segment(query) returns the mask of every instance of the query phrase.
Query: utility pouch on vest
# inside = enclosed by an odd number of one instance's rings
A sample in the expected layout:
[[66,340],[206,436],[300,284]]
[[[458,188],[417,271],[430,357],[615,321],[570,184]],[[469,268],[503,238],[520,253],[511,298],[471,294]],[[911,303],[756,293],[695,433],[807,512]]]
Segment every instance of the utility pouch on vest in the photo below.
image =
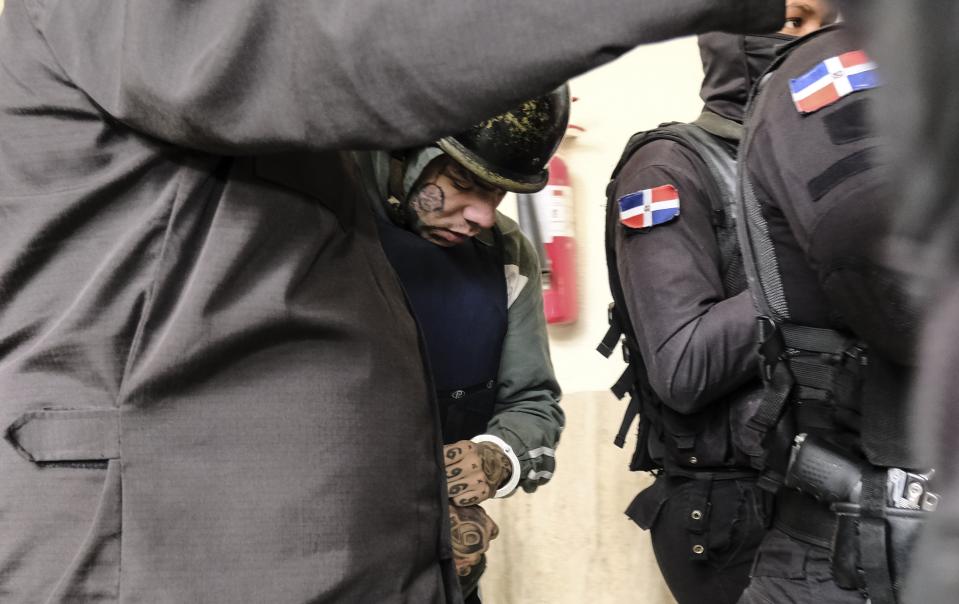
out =
[[[661,464],[657,462],[652,449],[655,445],[654,428],[652,417],[656,412],[647,409],[646,413],[641,413],[637,428],[637,439],[636,446],[629,465],[630,471],[656,471],[662,468]],[[624,423],[628,421],[632,409],[641,407],[639,392],[634,391],[631,395],[631,402],[624,419]],[[623,435],[622,430],[616,442],[622,442]],[[628,430],[628,424],[624,428]],[[622,447],[623,443],[618,445]]]
[[740,402],[739,398],[727,397],[727,404],[709,406],[692,415],[679,413],[666,406],[661,407],[663,433],[662,438],[667,454],[666,471],[695,472],[710,469],[734,467],[743,468],[748,467],[748,459],[735,449],[734,444],[737,440],[730,407]]

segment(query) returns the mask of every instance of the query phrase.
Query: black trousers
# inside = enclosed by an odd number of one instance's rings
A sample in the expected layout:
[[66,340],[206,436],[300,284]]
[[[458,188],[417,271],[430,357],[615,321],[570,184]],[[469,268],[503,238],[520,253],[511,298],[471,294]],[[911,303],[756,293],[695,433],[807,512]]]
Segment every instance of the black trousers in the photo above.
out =
[[639,525],[650,530],[656,559],[667,584],[679,604],[735,604],[748,582],[754,556],[765,532],[761,513],[763,496],[752,479],[715,480],[707,481],[660,476],[654,485],[637,496],[627,513]]
[[752,572],[751,582],[739,600],[739,604],[863,604],[867,600],[859,591],[841,589],[834,582],[829,558],[830,552],[825,548],[807,544],[793,538],[776,528],[770,530],[760,546]]

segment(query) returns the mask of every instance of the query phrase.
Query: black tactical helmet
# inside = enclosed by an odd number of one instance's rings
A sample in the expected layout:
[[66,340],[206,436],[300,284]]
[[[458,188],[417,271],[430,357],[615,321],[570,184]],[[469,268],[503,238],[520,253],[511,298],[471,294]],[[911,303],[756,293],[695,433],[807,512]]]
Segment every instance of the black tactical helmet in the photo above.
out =
[[526,193],[539,191],[547,184],[548,176],[546,165],[559,146],[567,127],[570,111],[570,95],[568,85],[564,84],[546,95],[525,102],[513,109],[476,125],[462,134],[443,138],[437,144],[445,152],[481,179],[508,191]]

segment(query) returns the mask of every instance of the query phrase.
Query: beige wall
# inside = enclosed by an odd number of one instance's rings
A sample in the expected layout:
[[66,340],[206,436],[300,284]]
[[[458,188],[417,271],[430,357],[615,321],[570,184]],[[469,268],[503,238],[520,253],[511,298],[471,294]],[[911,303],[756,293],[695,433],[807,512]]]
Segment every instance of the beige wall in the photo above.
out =
[[[501,526],[501,536],[492,544],[489,573],[483,584],[485,604],[665,604],[672,601],[660,577],[649,544],[649,537],[622,514],[624,509],[649,478],[626,471],[631,443],[622,451],[611,443],[622,416],[623,406],[607,390],[624,367],[617,352],[612,361],[602,358],[594,349],[606,331],[605,315],[609,298],[603,242],[604,230],[605,186],[624,144],[633,132],[653,127],[663,121],[695,119],[701,107],[698,92],[701,69],[695,40],[687,39],[638,49],[627,56],[572,82],[572,93],[580,99],[573,106],[573,121],[587,130],[560,150],[569,167],[575,195],[578,261],[580,320],[572,326],[551,327],[551,347],[557,374],[565,392],[563,402],[569,421],[557,454],[557,474],[551,483],[533,495],[520,493],[504,501],[491,502],[487,508]],[[514,213],[508,203],[504,211]]]

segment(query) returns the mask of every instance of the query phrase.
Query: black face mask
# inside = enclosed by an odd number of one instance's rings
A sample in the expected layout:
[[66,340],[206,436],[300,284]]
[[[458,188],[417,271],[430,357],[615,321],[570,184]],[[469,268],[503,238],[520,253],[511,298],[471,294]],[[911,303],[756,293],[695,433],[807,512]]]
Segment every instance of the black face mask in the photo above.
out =
[[754,86],[760,77],[774,60],[783,46],[797,39],[796,36],[778,33],[763,35],[749,35],[743,36],[743,51],[748,69],[750,87]]
[[776,56],[778,49],[797,38],[785,34],[751,35],[746,36],[722,33],[709,33],[698,36],[704,71],[704,77],[701,94],[708,110],[741,123],[750,90]]

